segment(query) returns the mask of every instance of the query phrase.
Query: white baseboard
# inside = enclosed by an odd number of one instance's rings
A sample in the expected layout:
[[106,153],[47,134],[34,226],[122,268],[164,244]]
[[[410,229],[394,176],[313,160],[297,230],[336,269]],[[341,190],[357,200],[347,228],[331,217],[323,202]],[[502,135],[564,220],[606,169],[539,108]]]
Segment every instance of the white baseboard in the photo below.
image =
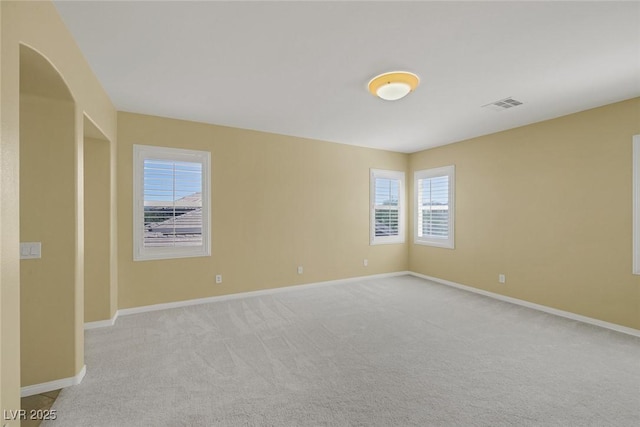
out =
[[365,280],[402,276],[412,274],[408,271],[396,272],[363,276],[319,282],[296,285],[253,291],[209,297],[166,303],[122,309],[118,310],[116,317],[128,315],[168,309],[177,308],[210,303],[258,296],[298,290],[341,284]]
[[83,366],[79,373],[75,376],[61,379],[33,385],[27,386],[21,388],[21,397],[25,397],[60,389],[80,384],[86,373],[86,365]]
[[278,293],[353,282],[368,279],[375,279],[410,275],[503,301],[566,318],[601,327],[634,336],[640,337],[640,330],[635,329],[561,310],[502,295],[450,281],[409,271],[396,272],[318,282],[253,291],[181,301],[122,309],[117,311],[112,319],[103,321],[87,322],[84,330],[115,325],[116,319],[120,316],[170,309],[230,300]]
[[116,311],[114,315],[111,319],[96,321],[88,322],[84,323],[84,330],[113,326],[119,315],[118,311]]
[[577,321],[597,326],[637,337],[640,337],[640,330],[619,325],[561,310],[502,295],[464,285],[454,282],[413,272],[409,272],[410,275],[428,280],[445,285],[482,295],[499,300],[518,305],[543,312]]

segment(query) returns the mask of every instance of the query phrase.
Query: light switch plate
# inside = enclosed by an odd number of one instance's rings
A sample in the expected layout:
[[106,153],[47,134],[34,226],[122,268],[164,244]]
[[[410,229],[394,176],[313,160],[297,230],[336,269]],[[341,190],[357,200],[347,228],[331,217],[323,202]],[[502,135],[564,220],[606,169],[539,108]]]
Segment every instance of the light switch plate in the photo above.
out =
[[41,258],[41,242],[20,242],[20,259],[37,259]]

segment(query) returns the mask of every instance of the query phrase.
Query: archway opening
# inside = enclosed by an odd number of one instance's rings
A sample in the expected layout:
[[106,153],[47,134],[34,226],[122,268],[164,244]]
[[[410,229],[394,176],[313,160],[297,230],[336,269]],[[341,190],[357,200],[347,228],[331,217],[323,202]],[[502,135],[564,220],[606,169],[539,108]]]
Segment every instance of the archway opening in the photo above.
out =
[[25,388],[75,376],[79,345],[82,345],[82,337],[78,338],[78,316],[83,316],[76,306],[77,293],[77,206],[76,121],[75,102],[65,82],[49,61],[37,51],[23,45],[20,49],[20,192],[21,290],[21,384],[25,396]]

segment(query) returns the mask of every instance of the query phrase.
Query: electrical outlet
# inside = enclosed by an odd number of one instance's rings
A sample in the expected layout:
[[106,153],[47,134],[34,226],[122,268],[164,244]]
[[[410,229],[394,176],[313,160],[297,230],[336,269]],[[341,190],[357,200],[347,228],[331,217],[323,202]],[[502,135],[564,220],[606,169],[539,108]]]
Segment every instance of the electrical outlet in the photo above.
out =
[[222,282],[222,275],[216,275],[215,279],[216,283],[217,284],[221,284]]
[[298,266],[297,269],[297,273],[299,274],[303,274],[303,266]]
[[363,264],[366,268],[368,265],[368,259],[364,259],[363,262]]
[[506,279],[504,274],[499,274],[499,283],[504,284],[506,283]]

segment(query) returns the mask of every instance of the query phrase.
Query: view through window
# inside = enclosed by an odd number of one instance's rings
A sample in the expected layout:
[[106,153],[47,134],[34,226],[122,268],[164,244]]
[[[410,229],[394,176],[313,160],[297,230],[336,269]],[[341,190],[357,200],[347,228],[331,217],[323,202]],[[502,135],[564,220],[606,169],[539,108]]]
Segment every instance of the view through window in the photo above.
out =
[[201,151],[134,145],[134,259],[138,260],[198,256],[210,255],[209,230],[209,175],[210,153]]
[[415,176],[416,206],[415,237],[416,243],[453,248],[453,206],[454,166],[449,166],[440,168],[418,171]]
[[202,246],[202,163],[182,162],[153,159],[144,159],[144,247],[186,246]]
[[371,244],[390,243],[404,243],[404,172],[380,170],[373,169],[371,172],[371,195],[370,195],[372,207],[371,218]]

